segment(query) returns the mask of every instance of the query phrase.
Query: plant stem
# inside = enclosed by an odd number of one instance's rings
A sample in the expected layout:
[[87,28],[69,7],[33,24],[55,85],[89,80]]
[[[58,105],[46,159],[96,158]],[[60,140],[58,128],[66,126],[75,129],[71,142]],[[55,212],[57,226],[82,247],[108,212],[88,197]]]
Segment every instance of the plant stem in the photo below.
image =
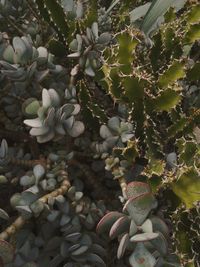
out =
[[121,178],[118,178],[119,183],[123,194],[124,199],[125,198],[127,198],[126,193],[127,184],[125,178],[123,177],[119,177]]
[[[46,194],[38,200],[44,203],[47,203],[50,198],[60,196],[58,195],[63,195],[67,192],[71,185],[68,179],[68,175],[66,171],[62,170],[61,173],[64,179],[60,187],[50,193]],[[27,220],[21,216],[19,216],[14,222],[1,233],[0,234],[0,239],[3,240],[7,240],[10,236],[15,234],[19,229],[21,229],[26,222]]]

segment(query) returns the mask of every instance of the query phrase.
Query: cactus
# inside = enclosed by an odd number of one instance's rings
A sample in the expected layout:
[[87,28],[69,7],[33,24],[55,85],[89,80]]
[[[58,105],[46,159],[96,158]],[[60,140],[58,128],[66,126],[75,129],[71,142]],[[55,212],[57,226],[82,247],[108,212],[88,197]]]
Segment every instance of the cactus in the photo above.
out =
[[200,4],[194,0],[167,1],[163,0],[144,1],[138,0],[133,1],[77,0],[0,0],[0,139],[0,195],[2,200],[0,204],[0,266],[10,267],[77,266],[132,266],[136,267],[183,266],[199,267],[199,244],[199,194],[200,188],[199,173],[200,163],[199,159],[200,145],[199,75],[200,17]]

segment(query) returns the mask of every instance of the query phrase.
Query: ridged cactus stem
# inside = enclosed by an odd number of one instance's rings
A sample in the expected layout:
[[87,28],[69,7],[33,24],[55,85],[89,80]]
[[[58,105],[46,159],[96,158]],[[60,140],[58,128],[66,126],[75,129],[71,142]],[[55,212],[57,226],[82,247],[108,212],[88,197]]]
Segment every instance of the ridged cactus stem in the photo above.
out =
[[[67,192],[71,185],[68,179],[68,173],[64,170],[61,171],[61,175],[62,175],[64,180],[62,182],[60,187],[48,194],[43,196],[38,200],[44,203],[47,203],[50,198],[60,196],[58,195],[63,195]],[[1,233],[0,234],[0,238],[1,240],[5,240],[9,239],[10,236],[14,235],[17,231],[21,229],[26,222],[26,219],[21,216],[19,216],[14,222]]]

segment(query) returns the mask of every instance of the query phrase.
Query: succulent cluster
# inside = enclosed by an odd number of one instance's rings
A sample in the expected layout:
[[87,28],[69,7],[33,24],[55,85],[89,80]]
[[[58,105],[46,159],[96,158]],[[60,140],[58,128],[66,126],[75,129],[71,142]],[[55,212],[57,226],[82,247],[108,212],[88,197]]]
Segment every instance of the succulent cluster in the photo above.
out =
[[29,112],[29,114],[33,115],[37,115],[38,117],[34,119],[28,119],[24,121],[25,124],[31,127],[30,134],[37,137],[37,141],[40,143],[48,142],[52,139],[58,140],[61,137],[67,133],[73,137],[79,136],[84,130],[84,124],[80,121],[76,121],[74,116],[78,114],[80,110],[80,105],[78,104],[67,103],[61,106],[61,101],[60,97],[57,92],[53,89],[43,89],[42,94],[42,102],[41,106],[37,100],[30,103],[26,108]]
[[199,267],[199,253],[200,127],[199,93],[200,69],[199,42],[200,38],[200,3],[192,0],[168,1],[164,0],[138,1],[72,0],[0,0],[0,141],[0,247],[0,266],[11,267],[92,267],[99,266],[165,267],[169,266],[184,267]]
[[134,128],[133,124],[122,119],[118,117],[113,117],[108,120],[108,121],[107,125],[101,125],[100,130],[100,135],[105,141],[102,143],[93,142],[92,146],[97,153],[100,154],[106,153],[114,147],[123,147],[125,142],[126,144],[128,140],[129,140],[134,137]]
[[[26,106],[27,98],[31,96],[33,98],[37,97],[38,93],[41,89],[41,83],[48,87],[52,85],[55,86],[56,79],[57,79],[64,74],[64,68],[59,65],[55,65],[53,62],[53,56],[45,47],[41,47],[35,48],[31,39],[30,36],[23,36],[21,37],[14,37],[12,41],[12,45],[5,40],[5,36],[3,40],[0,58],[1,58],[0,65],[1,66],[0,75],[2,82],[3,88],[5,88],[5,92],[3,89],[2,103],[4,107],[4,111],[8,117],[18,124],[23,116],[23,109],[24,105]],[[52,79],[50,79],[54,77],[54,83],[52,83]],[[26,103],[22,106],[22,101]]]
[[101,234],[105,232],[109,232],[109,236],[112,240],[117,237],[119,240],[119,245],[117,253],[117,257],[120,259],[125,253],[126,249],[133,250],[133,253],[130,255],[129,260],[131,266],[141,266],[137,263],[143,262],[144,266],[162,266],[164,263],[164,259],[168,252],[168,246],[167,241],[169,233],[167,225],[159,218],[151,214],[151,211],[156,208],[157,204],[156,201],[151,192],[148,184],[140,182],[132,182],[127,185],[126,192],[127,200],[123,208],[123,213],[117,212],[116,211],[108,212],[101,220],[97,226],[97,232]]
[[91,28],[88,27],[86,30],[86,35],[83,35],[77,34],[76,37],[69,45],[70,48],[74,53],[68,55],[69,58],[77,58],[79,59],[78,63],[80,68],[83,69],[86,74],[90,76],[95,76],[95,70],[99,68],[102,64],[101,59],[101,51],[110,43],[111,39],[111,34],[107,32],[105,32],[99,35],[98,30],[98,23],[94,21]]

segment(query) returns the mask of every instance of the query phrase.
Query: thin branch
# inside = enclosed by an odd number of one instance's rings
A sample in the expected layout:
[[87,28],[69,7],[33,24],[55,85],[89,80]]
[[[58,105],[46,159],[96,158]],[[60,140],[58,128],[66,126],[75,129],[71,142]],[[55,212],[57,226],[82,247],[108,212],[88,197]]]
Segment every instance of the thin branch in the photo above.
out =
[[[68,179],[68,175],[66,171],[62,170],[61,173],[64,179],[60,187],[57,189],[46,195],[45,195],[38,200],[42,202],[44,203],[47,203],[50,198],[60,196],[58,195],[63,195],[67,192],[71,185]],[[9,239],[10,236],[14,235],[17,231],[21,229],[26,222],[27,220],[21,216],[19,216],[14,222],[1,233],[0,234],[0,238],[1,240],[5,240]]]

